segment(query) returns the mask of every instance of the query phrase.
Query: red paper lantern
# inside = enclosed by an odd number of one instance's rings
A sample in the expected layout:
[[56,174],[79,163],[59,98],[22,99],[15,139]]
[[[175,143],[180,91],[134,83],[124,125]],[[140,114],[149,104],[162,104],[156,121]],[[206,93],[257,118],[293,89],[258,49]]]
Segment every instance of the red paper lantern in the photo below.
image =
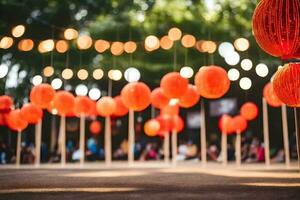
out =
[[42,109],[32,103],[30,103],[23,105],[23,107],[21,109],[21,116],[30,124],[34,124],[38,123],[41,118],[42,118],[43,114],[43,113]]
[[155,88],[151,93],[151,102],[152,106],[156,108],[161,109],[169,104],[170,99],[164,95],[163,90],[159,87],[160,88]]
[[264,88],[263,91],[263,95],[266,100],[266,101],[270,106],[277,107],[281,106],[283,104],[282,102],[276,95],[273,88],[273,84],[271,83],[267,83]]
[[85,116],[90,114],[92,107],[91,109],[92,104],[90,99],[86,96],[78,96],[75,98],[74,105],[74,112],[77,116],[84,115],[85,115]]
[[234,132],[235,131],[233,119],[231,116],[224,114],[226,115],[222,115],[219,121],[219,128],[223,134],[230,134]]
[[256,118],[258,114],[258,109],[256,105],[257,104],[255,104],[251,102],[245,102],[247,103],[243,104],[240,110],[240,114],[247,120],[252,120]]
[[99,115],[104,117],[108,117],[112,115],[115,112],[116,108],[116,104],[113,98],[111,97],[105,96],[107,97],[102,97],[102,98],[98,100],[97,105],[97,110]]
[[32,88],[32,89],[30,93],[30,101],[37,106],[43,109],[47,108],[52,100],[53,100],[55,94],[55,90],[53,89],[51,85],[43,83],[43,84],[38,85]]
[[233,119],[234,128],[236,132],[237,133],[241,133],[246,130],[247,126],[247,121],[243,116],[239,115],[237,117],[236,115]]
[[300,107],[300,63],[292,63],[285,65],[283,68],[278,70],[275,75],[273,81],[273,85],[274,91],[278,98],[284,103],[289,106],[294,107]]
[[175,105],[169,105],[165,106],[162,110],[161,108],[161,115],[169,117],[174,116],[179,114],[179,107],[176,103]]
[[122,100],[121,96],[118,96],[114,97],[114,100],[116,104],[116,108],[114,113],[112,114],[115,116],[119,117],[123,116],[127,114],[129,110],[128,109],[124,104]]
[[160,123],[159,121],[155,119],[150,119],[152,120],[148,120],[145,124],[144,127],[144,131],[147,136],[152,137],[156,136],[158,133],[160,129]]
[[167,74],[161,79],[160,86],[162,89],[165,96],[171,99],[172,98],[179,98],[185,94],[188,88],[188,81],[187,79],[182,77],[178,72],[172,72]]
[[8,114],[6,113],[0,113],[0,126],[5,126],[6,124],[6,119]]
[[121,97],[123,102],[125,106],[134,111],[141,111],[148,107],[150,103],[151,100],[150,99],[151,92],[149,88],[145,83],[139,82],[131,82],[133,83],[129,83],[122,89],[121,93]]
[[197,90],[197,87],[193,85],[189,84],[188,87],[187,91],[186,92],[179,100],[179,105],[184,108],[188,108],[193,106],[199,101],[200,97],[200,96]]
[[1,97],[0,95],[0,113],[7,113],[12,109],[13,105],[13,101],[11,97],[6,95],[2,95]]
[[21,132],[23,130],[28,126],[28,122],[24,119],[23,118],[20,109],[15,109],[17,110],[12,110],[8,115],[6,119],[7,124],[9,128],[15,131]]
[[261,0],[254,11],[252,24],[254,36],[257,42],[262,49],[269,54],[276,57],[280,57],[283,59],[295,58],[300,57],[300,16],[299,12],[300,8],[300,4],[299,0]]
[[161,135],[163,132],[163,134],[167,132],[171,131],[172,127],[172,118],[167,116],[160,115],[156,117],[156,119],[160,124],[160,129],[158,135]]
[[69,92],[65,91],[58,91],[55,95],[53,99],[53,104],[54,108],[56,108],[59,115],[64,116],[66,116],[68,113],[68,116],[73,116],[74,114],[74,109],[75,99],[73,95]]
[[195,76],[195,80],[194,81],[200,95],[207,98],[214,99],[219,98],[226,94],[230,87],[230,81],[225,70],[221,67],[212,65],[210,66],[201,67],[200,69]]
[[98,135],[101,131],[102,130],[102,126],[100,122],[96,120],[94,121],[92,121],[89,127],[90,132],[94,135]]
[[182,118],[178,115],[176,115],[172,117],[172,130],[174,130],[178,133],[182,131],[184,128],[184,122]]

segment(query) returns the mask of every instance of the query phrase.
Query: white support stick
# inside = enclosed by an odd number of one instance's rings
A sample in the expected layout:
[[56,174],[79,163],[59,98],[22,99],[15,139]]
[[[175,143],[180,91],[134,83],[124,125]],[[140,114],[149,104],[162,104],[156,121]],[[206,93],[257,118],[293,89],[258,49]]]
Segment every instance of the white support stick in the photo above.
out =
[[20,168],[18,167],[20,167],[21,157],[21,138],[22,134],[21,136],[21,131],[18,131],[17,135],[17,139],[16,152],[16,167]]
[[80,115],[80,146],[79,144],[81,154],[80,159],[80,164],[83,165],[85,161],[85,117],[84,115]]
[[265,163],[268,167],[270,164],[270,156],[269,139],[269,130],[268,117],[268,113],[267,104],[265,99],[264,97],[262,101],[263,105],[263,128],[264,140],[265,156]]
[[200,123],[201,124],[200,129],[201,151],[201,161],[204,166],[207,162],[207,158],[206,143],[206,131],[205,114],[205,108],[203,98],[201,101],[200,119],[201,120]]
[[112,150],[111,143],[111,121],[110,117],[106,117],[105,120],[105,145],[104,143],[105,147],[105,164],[109,166],[111,163],[112,159],[111,148]]
[[227,166],[227,133],[222,133],[221,140],[221,146],[222,158],[222,162],[223,166]]
[[241,164],[241,134],[239,130],[236,134],[235,149],[236,161],[236,165],[239,167]]
[[60,132],[61,138],[60,138],[61,154],[61,166],[65,166],[66,162],[66,129],[65,131],[66,120],[65,116],[61,116],[60,123]]
[[128,136],[128,162],[129,164],[133,164],[134,160],[134,148],[135,138],[134,121],[134,112],[133,110],[129,110],[129,125],[128,129],[129,127]]
[[35,147],[36,145],[35,150],[35,166],[38,167],[40,166],[41,152],[41,141],[42,135],[41,137],[42,131],[42,120],[41,118],[37,124],[36,123],[35,130]]
[[170,157],[169,149],[170,147],[170,136],[168,132],[165,132],[164,135],[164,159],[165,163],[169,163]]
[[172,137],[171,135],[172,143],[172,164],[175,165],[177,164],[177,132],[176,130],[172,130]]
[[289,142],[288,129],[287,114],[287,110],[286,105],[283,104],[281,107],[282,115],[282,120],[283,136],[284,149],[285,157],[285,162],[286,166],[289,166],[290,164],[290,159]]

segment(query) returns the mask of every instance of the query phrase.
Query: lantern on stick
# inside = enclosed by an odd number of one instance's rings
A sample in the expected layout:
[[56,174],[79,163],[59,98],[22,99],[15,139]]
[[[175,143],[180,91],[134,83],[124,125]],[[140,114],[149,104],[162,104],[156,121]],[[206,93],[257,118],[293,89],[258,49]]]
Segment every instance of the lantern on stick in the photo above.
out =
[[236,162],[237,166],[240,166],[241,162],[241,133],[246,130],[247,126],[247,120],[243,117],[240,115],[233,117],[233,123],[236,134],[235,149]]
[[183,96],[186,92],[188,88],[188,80],[180,75],[180,73],[176,72],[171,72],[167,74],[161,79],[160,86],[162,89],[165,96],[171,99],[173,98],[177,99]]
[[124,104],[122,100],[121,96],[117,96],[113,98],[115,99],[114,100],[116,105],[115,113],[114,111],[113,116],[115,116],[120,117],[125,115],[128,114],[129,110],[128,109]]
[[258,109],[256,105],[257,104],[255,104],[251,102],[247,102],[243,104],[240,110],[240,114],[247,120],[254,120],[258,115]]
[[179,103],[180,107],[187,108],[189,108],[193,106],[199,101],[200,97],[200,96],[197,90],[196,86],[190,84],[189,83],[188,88],[185,94],[179,99]]
[[172,134],[171,138],[172,142],[172,162],[175,166],[177,162],[177,134],[183,130],[184,126],[184,122],[182,118],[178,115],[175,115],[171,117],[171,122]]
[[165,163],[169,163],[170,155],[169,148],[170,150],[170,135],[169,133],[172,129],[172,118],[168,116],[162,115],[160,115],[156,117],[156,119],[160,124],[160,129],[158,133],[158,135],[163,136],[164,138],[164,145],[163,149],[164,153],[164,161]]
[[156,108],[161,109],[169,104],[170,99],[164,95],[162,88],[158,87],[159,88],[155,88],[151,93],[151,102],[152,106]]
[[96,135],[100,134],[101,130],[102,130],[102,126],[100,122],[100,121],[99,121],[96,120],[92,121],[89,127],[90,132],[94,135]]
[[273,88],[273,84],[271,83],[267,83],[264,88],[263,91],[263,96],[266,100],[266,101],[270,106],[275,107],[279,107],[283,104],[281,100],[279,99],[275,93]]
[[6,113],[10,112],[13,106],[13,101],[11,97],[6,95],[2,95],[1,97],[0,95],[0,113]]
[[154,119],[151,119],[147,121],[144,126],[144,131],[147,136],[152,137],[157,136],[158,133],[160,129],[160,122],[158,120]]

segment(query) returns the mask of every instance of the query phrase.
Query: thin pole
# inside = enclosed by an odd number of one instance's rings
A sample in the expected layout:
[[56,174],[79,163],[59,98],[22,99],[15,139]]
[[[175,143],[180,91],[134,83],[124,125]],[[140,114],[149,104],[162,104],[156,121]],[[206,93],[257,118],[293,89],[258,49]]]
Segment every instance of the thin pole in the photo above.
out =
[[241,134],[239,130],[236,134],[235,148],[236,160],[236,165],[239,167],[241,164]]
[[172,134],[171,138],[172,142],[172,164],[175,165],[177,164],[177,132],[176,130],[172,130]]
[[65,126],[66,120],[65,116],[61,116],[60,123],[60,132],[61,136],[60,140],[61,139],[60,143],[61,149],[61,165],[64,166],[65,166],[66,162],[66,133]]
[[57,139],[56,128],[56,122],[55,115],[52,115],[51,118],[51,138],[50,147],[50,151],[53,152],[55,151],[55,147],[57,143]]
[[281,107],[282,115],[282,120],[283,136],[284,149],[285,155],[285,162],[286,166],[289,166],[290,164],[290,160],[289,143],[288,129],[287,114],[287,110],[286,105],[283,104]]
[[80,159],[80,164],[83,165],[85,161],[85,117],[84,115],[80,115],[80,150],[81,154]]
[[221,142],[221,146],[222,158],[222,162],[223,166],[227,166],[227,133],[223,133],[222,131]]
[[128,162],[129,164],[133,164],[134,160],[134,145],[135,139],[134,122],[134,111],[130,109],[129,112],[129,122],[128,139]]
[[299,171],[300,169],[300,109],[298,108],[294,108],[295,125],[296,131],[296,135],[297,147],[298,163]]
[[201,152],[201,161],[204,166],[207,162],[206,144],[206,134],[205,111],[204,101],[202,98],[201,102],[200,119],[201,126],[200,129],[200,136]]
[[105,120],[105,161],[106,165],[110,165],[112,160],[111,151],[111,121],[110,117],[106,117]]
[[263,129],[264,137],[265,153],[265,163],[268,167],[270,165],[270,161],[269,144],[269,130],[268,117],[268,113],[267,104],[265,99],[264,97],[262,101],[263,105]]
[[21,131],[18,131],[17,137],[17,141],[16,154],[16,167],[20,168],[18,167],[20,167],[21,155],[21,138],[22,134],[21,136]]
[[164,135],[164,159],[165,163],[169,163],[170,157],[169,149],[170,147],[170,136],[168,132],[165,132]]
[[42,126],[42,120],[41,118],[37,124],[36,123],[35,130],[35,142],[36,146],[35,151],[35,166],[38,167],[40,166],[40,162],[41,156],[40,158],[41,152],[41,142]]

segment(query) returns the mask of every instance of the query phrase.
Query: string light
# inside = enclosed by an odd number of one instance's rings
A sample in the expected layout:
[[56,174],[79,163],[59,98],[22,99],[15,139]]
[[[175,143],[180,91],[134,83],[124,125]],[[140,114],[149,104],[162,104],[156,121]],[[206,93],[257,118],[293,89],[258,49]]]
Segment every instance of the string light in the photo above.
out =
[[75,92],[77,96],[86,96],[88,92],[88,90],[87,86],[83,84],[79,84],[75,89]]
[[30,39],[23,39],[19,41],[18,45],[18,49],[21,51],[28,51],[32,50],[34,46],[34,42]]
[[122,78],[122,72],[119,70],[109,70],[108,75],[108,76],[111,80],[118,81]]
[[52,66],[48,66],[43,69],[43,73],[45,77],[51,77],[54,73],[54,68]]
[[255,69],[257,75],[261,77],[266,77],[268,75],[269,71],[268,67],[266,67],[268,66],[262,63],[261,63],[257,65]]
[[72,78],[74,74],[72,70],[72,69],[67,68],[63,70],[62,73],[62,78],[66,80],[68,80]]
[[239,51],[246,51],[249,47],[250,46],[249,41],[245,38],[240,38],[236,39],[234,43],[234,47]]
[[12,35],[17,38],[21,37],[25,32],[25,26],[23,25],[19,25],[15,26],[12,30]]
[[173,41],[167,36],[163,36],[160,40],[160,44],[161,48],[166,50],[171,49],[173,45]]
[[253,65],[252,61],[249,59],[243,59],[241,62],[241,68],[246,71],[248,71],[252,69]]
[[75,29],[71,28],[69,28],[64,31],[64,36],[66,40],[72,40],[77,38],[78,37],[78,33]]
[[42,76],[38,75],[35,75],[32,79],[32,81],[31,81],[34,86],[36,86],[42,83],[43,79]]
[[239,79],[240,75],[240,73],[237,69],[233,68],[231,68],[228,72],[228,77],[231,81],[235,81]]
[[84,69],[80,69],[77,73],[77,77],[81,80],[86,80],[88,77],[88,71]]
[[84,50],[89,49],[92,45],[93,42],[90,36],[86,35],[82,35],[78,37],[77,42],[77,46],[80,50]]
[[127,69],[126,70],[124,74],[125,80],[127,80],[129,82],[136,82],[140,79],[141,75],[138,69],[131,67]]
[[61,53],[65,53],[68,49],[69,48],[68,43],[64,40],[60,40],[56,42],[56,47],[55,45],[57,52]]
[[103,78],[104,74],[103,70],[101,69],[95,69],[93,72],[93,77],[95,80],[99,80]]
[[239,83],[240,87],[244,90],[249,90],[251,88],[252,84],[252,83],[251,79],[247,77],[244,77],[240,79]]
[[5,36],[6,37],[3,37],[0,41],[0,48],[5,49],[6,49],[10,48],[13,44],[13,38]]
[[149,48],[149,49],[153,49],[154,48],[159,44],[159,41],[157,37],[153,35],[149,35],[151,36],[147,36],[145,40],[145,46]]
[[8,71],[8,66],[5,64],[1,64],[0,67],[0,78],[3,78],[7,75]]
[[181,30],[178,28],[175,27],[171,28],[168,32],[168,34],[169,38],[173,41],[179,40],[181,38],[182,34]]
[[94,46],[95,50],[100,53],[102,53],[106,51],[106,50],[110,48],[110,46],[109,42],[108,42],[105,40],[96,40]]
[[187,66],[185,66],[181,68],[180,71],[180,75],[185,78],[191,78],[193,76],[194,72],[194,71],[191,67]]
[[95,101],[99,99],[101,96],[101,91],[97,88],[92,88],[89,92],[88,94],[91,99]]

